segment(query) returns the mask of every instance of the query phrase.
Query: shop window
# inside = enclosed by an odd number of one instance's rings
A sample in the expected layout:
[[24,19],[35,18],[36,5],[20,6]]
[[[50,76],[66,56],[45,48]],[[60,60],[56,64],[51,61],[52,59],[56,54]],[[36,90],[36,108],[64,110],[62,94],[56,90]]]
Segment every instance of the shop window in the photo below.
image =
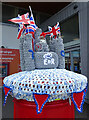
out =
[[65,53],[65,68],[68,70],[75,71],[73,72],[81,73],[81,63],[80,54],[80,50],[75,50],[77,51],[70,51]]
[[79,23],[78,14],[74,14],[76,15],[72,16],[69,18],[61,22],[60,23],[61,34],[64,41],[64,43],[70,42],[73,41],[79,40]]
[[0,64],[0,78],[3,78],[7,76],[8,74],[8,63],[2,63],[4,64]]

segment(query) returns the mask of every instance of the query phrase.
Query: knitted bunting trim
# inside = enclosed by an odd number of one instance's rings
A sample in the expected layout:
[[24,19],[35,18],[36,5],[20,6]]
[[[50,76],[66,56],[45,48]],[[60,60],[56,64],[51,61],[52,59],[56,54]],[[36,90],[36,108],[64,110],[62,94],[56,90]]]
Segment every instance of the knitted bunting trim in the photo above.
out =
[[[83,105],[85,101],[85,98],[87,90],[88,84],[87,84],[86,88],[82,91],[80,92],[75,92],[71,94],[71,98],[78,112],[83,112]],[[78,104],[77,103],[74,99],[73,94],[75,93],[82,93],[83,92],[83,94],[81,102],[80,108],[78,108]],[[77,95],[78,95],[79,94],[77,94]]]
[[[50,95],[49,94],[45,94],[33,93],[33,97],[36,105],[36,108],[37,114],[41,113],[44,106],[50,97]],[[39,100],[38,102],[35,96],[35,95],[48,95],[46,99],[41,106],[40,110],[39,107],[39,103],[40,105]]]
[[[84,90],[83,90],[79,92],[75,92],[71,93],[71,98],[78,112],[82,112],[83,110],[83,105],[85,100],[85,96],[87,91],[88,83],[86,87]],[[50,97],[50,95],[48,94],[34,93],[33,92],[33,96],[34,102],[35,100],[37,114],[41,113],[43,108],[45,104],[48,100]],[[3,105],[7,104],[6,103],[7,98],[9,93],[10,93],[11,90],[12,89],[4,84],[3,87],[4,92],[5,96],[4,103]],[[77,96],[80,98],[78,102]],[[79,93],[79,97],[78,95]],[[40,99],[41,98],[43,99]]]
[[[7,86],[6,87],[4,83],[3,88],[3,89],[5,96],[3,105],[5,106],[8,95],[10,93],[11,89],[11,88]],[[6,92],[5,90],[6,88]]]

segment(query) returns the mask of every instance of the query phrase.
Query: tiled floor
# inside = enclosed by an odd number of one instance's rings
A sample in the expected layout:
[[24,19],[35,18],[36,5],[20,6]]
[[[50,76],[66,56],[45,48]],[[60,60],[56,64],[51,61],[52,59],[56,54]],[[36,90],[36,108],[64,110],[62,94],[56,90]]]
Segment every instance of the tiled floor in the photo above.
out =
[[[4,106],[6,107],[2,106],[2,118],[13,118],[13,99],[9,94],[6,105]],[[83,113],[80,113],[76,111],[76,108],[75,111],[75,118],[80,118],[78,120],[82,119],[81,118],[85,120],[89,120],[89,104],[85,103],[84,102],[83,109]],[[4,93],[2,92],[2,104],[4,101]],[[1,91],[1,88],[0,90]],[[0,92],[0,93],[1,93],[1,92]]]

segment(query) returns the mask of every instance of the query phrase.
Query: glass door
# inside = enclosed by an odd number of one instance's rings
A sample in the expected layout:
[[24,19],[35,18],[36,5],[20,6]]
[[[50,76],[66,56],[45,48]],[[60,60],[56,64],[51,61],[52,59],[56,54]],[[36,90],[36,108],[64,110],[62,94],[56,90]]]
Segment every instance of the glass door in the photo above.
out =
[[75,50],[77,51],[73,51],[71,52],[73,59],[73,69],[72,69],[74,72],[81,73],[81,68],[80,63],[81,65],[80,56],[80,50]]
[[79,51],[80,47],[80,43],[79,30],[79,20],[78,13],[75,14],[60,22],[60,25],[61,35],[63,39],[64,46],[65,52],[65,68],[68,70],[75,71],[73,72],[81,73],[81,68],[80,64],[81,66],[80,57],[80,49]]
[[68,70],[75,71],[73,72],[81,73],[81,63],[80,54],[80,50],[77,50],[73,51],[65,52],[65,68]]
[[70,52],[65,52],[65,67],[67,70],[71,70],[71,67],[70,69],[71,65],[70,54]]

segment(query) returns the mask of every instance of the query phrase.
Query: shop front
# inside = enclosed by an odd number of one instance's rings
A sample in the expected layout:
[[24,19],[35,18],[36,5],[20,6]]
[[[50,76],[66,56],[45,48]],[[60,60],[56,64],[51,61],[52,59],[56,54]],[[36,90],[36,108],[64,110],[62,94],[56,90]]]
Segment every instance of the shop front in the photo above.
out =
[[[60,25],[60,29],[62,37],[64,42],[65,56],[65,65],[66,69],[79,73],[80,73],[88,77],[89,78],[89,47],[89,33],[88,35],[89,27],[89,13],[88,15],[89,7],[89,2],[74,2],[67,6],[63,9],[50,18],[42,24],[41,25],[41,26],[45,32],[46,28],[44,26],[49,24],[50,22],[51,26],[52,26],[56,24],[57,23],[54,23],[59,21]],[[86,98],[86,102],[89,103],[89,88],[87,94]],[[56,17],[56,22],[55,20]]]
[[17,72],[20,71],[20,60],[19,49],[12,49],[0,48],[0,88],[3,84],[3,79],[7,76]]
[[74,51],[70,51],[65,53],[65,67],[67,70],[71,70],[78,73],[81,73],[81,67],[80,54],[80,50],[76,50]]

